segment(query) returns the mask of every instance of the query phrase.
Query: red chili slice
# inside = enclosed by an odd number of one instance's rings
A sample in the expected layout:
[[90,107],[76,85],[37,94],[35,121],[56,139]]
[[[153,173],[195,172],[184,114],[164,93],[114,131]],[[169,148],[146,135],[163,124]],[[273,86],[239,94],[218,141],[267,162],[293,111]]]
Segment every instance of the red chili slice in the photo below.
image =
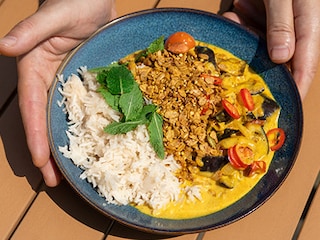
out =
[[241,170],[245,169],[245,166],[242,166],[241,163],[238,158],[237,158],[235,154],[234,147],[232,147],[228,149],[228,158],[231,165],[236,169]]
[[216,85],[221,85],[222,83],[222,79],[219,77],[204,73],[203,73],[199,76],[202,77],[203,77],[207,83],[213,84]]
[[254,163],[254,152],[250,146],[246,144],[237,144],[232,147],[228,149],[228,155],[229,161],[234,168],[240,170],[244,170]]
[[247,176],[251,177],[252,176],[255,174],[263,173],[266,172],[266,162],[262,161],[255,161],[250,165],[248,166],[247,171]]
[[205,115],[208,110],[209,110],[210,106],[210,95],[207,95],[206,98],[206,102],[202,109],[200,114],[203,115]]
[[246,108],[250,111],[254,110],[255,107],[254,102],[254,101],[250,92],[247,88],[244,88],[240,90],[240,94],[242,102]]
[[254,153],[252,149],[246,144],[236,144],[234,147],[235,154],[239,160],[241,162],[242,166],[247,166],[251,164],[254,160]]
[[238,111],[236,107],[227,100],[226,99],[222,99],[222,105],[223,107],[230,116],[235,119],[239,119],[241,116]]
[[285,141],[286,136],[284,130],[280,128],[275,128],[270,130],[266,133],[269,142],[270,150],[272,151],[276,151],[280,149],[283,145]]

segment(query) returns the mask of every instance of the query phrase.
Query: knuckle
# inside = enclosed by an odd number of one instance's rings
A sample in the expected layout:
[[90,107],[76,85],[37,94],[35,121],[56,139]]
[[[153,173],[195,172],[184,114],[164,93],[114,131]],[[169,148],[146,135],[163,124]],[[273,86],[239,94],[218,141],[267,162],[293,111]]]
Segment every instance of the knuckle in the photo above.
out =
[[269,24],[268,29],[269,33],[273,34],[274,33],[279,34],[277,33],[293,34],[294,32],[294,31],[293,27],[289,24],[280,22],[276,22],[276,23]]

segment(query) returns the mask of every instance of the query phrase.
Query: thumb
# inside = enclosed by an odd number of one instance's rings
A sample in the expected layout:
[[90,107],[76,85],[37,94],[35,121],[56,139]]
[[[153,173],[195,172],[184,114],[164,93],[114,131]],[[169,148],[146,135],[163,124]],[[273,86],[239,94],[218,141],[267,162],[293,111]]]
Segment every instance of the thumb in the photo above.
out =
[[294,20],[293,11],[292,0],[265,0],[265,4],[267,17],[267,38],[269,54],[272,61],[276,63],[284,63],[290,60],[294,54],[295,48],[295,43]]
[[58,18],[54,14],[55,11],[51,11],[51,6],[44,3],[34,14],[20,22],[5,36],[0,40],[0,54],[11,56],[18,56],[24,54],[28,52],[41,42],[47,39],[51,36],[59,31],[60,26],[56,23]]

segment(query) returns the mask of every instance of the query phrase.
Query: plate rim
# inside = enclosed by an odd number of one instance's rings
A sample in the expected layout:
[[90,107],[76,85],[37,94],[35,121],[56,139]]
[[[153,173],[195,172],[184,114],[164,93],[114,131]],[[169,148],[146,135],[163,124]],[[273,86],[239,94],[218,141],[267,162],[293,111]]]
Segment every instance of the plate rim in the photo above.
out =
[[[54,159],[60,170],[63,174],[65,178],[75,191],[88,203],[100,212],[107,216],[128,226],[147,232],[165,234],[165,235],[193,233],[204,231],[211,230],[225,226],[237,221],[252,213],[261,206],[273,196],[285,181],[294,165],[299,152],[301,144],[301,140],[297,140],[297,147],[294,152],[293,161],[280,183],[272,192],[268,197],[251,208],[251,210],[242,215],[231,220],[228,219],[223,223],[217,226],[210,226],[210,224],[201,229],[191,229],[180,231],[175,231],[147,228],[129,223],[124,220],[119,219],[111,214],[107,213],[81,194],[81,189],[78,189],[72,181],[68,177],[60,162],[54,157]],[[119,17],[104,25],[94,32],[91,36],[81,43],[66,55],[56,72],[56,75],[61,74],[71,59],[79,49],[80,49],[98,34],[111,26],[128,19],[146,14],[151,14],[155,12],[188,12],[210,16],[226,21],[244,30],[255,38],[259,38],[259,36],[252,31],[243,26],[221,16],[214,13],[208,12],[206,11],[188,8],[161,8],[149,9],[127,14],[123,16]],[[48,97],[48,108],[47,115],[48,133],[50,149],[52,150],[53,142],[52,133],[49,120],[51,118],[50,113],[52,99],[54,90],[58,80],[55,78],[50,89]],[[299,136],[303,136],[303,113],[301,99],[297,102],[301,111],[299,111],[299,120],[301,121],[299,125]],[[290,73],[283,65],[283,68]],[[185,220],[176,220],[180,222]],[[295,89],[297,91],[299,97],[299,91]]]

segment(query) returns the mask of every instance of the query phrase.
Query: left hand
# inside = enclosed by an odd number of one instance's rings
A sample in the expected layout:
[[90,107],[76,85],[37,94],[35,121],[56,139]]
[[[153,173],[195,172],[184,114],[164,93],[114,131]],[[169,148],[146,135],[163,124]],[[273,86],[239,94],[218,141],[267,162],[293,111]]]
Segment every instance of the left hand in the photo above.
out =
[[55,76],[57,69],[67,53],[88,37],[101,26],[110,20],[115,17],[115,12],[113,0],[70,0],[66,1],[56,0],[46,0],[36,13],[21,22],[12,29],[4,38],[0,40],[0,53],[9,56],[18,56],[18,85],[19,105],[25,130],[28,145],[34,165],[39,168],[43,176],[46,185],[52,187],[58,185],[61,179],[61,175],[51,156],[47,135],[46,116],[47,97],[48,91]]

